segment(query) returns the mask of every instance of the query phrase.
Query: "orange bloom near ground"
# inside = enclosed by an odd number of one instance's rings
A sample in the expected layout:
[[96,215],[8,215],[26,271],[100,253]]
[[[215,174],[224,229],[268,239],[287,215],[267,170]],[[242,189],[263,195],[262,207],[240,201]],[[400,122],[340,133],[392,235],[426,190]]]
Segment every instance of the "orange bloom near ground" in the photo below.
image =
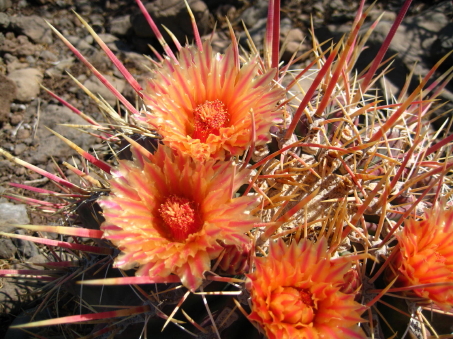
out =
[[358,327],[364,307],[354,300],[355,294],[346,294],[341,291],[345,275],[351,267],[351,262],[330,260],[327,250],[327,240],[323,238],[316,243],[304,239],[298,244],[294,241],[288,246],[281,240],[271,243],[268,256],[259,258],[255,260],[256,269],[252,274],[248,274],[246,286],[251,295],[252,311],[248,318],[261,327],[269,339],[323,338],[336,339],[365,338]]
[[[437,283],[439,285],[429,287],[412,289],[419,296],[431,300],[440,307],[449,311],[453,306],[453,210],[445,210],[443,206],[440,206],[427,212],[424,220],[420,220],[408,219],[405,223],[404,229],[396,235],[400,245],[400,250],[392,264],[394,268],[400,275],[396,285],[403,286],[412,286]],[[393,272],[390,276],[394,276]]]
[[[224,55],[214,53],[208,40],[203,45],[203,52],[193,46],[184,47],[179,51],[178,64],[169,59],[164,60],[153,72],[153,78],[149,80],[144,95],[144,101],[150,111],[145,113],[144,121],[155,127],[162,136],[165,144],[199,160],[205,160],[210,158],[222,160],[231,156],[240,156],[253,142],[253,129],[255,129],[255,145],[262,145],[270,141],[270,127],[282,118],[281,110],[277,109],[280,102],[286,99],[284,90],[274,83],[275,70],[263,72],[257,60],[251,59],[239,66],[232,46],[229,47]],[[251,113],[255,119],[253,124]]]
[[213,160],[202,162],[197,161],[165,146],[160,146],[155,154],[143,154],[133,147],[134,161],[121,160],[110,181],[112,194],[100,201],[106,221],[100,226],[106,237],[123,252],[115,261],[115,266],[125,269],[138,268],[137,276],[160,276],[165,277],[171,274],[179,276],[184,286],[195,292],[203,281],[203,273],[211,268],[211,260],[216,259],[224,249],[223,245],[248,245],[250,241],[245,232],[250,231],[259,220],[249,214],[249,210],[257,205],[254,197],[231,198],[249,176],[249,170],[235,171],[232,162],[217,162]]

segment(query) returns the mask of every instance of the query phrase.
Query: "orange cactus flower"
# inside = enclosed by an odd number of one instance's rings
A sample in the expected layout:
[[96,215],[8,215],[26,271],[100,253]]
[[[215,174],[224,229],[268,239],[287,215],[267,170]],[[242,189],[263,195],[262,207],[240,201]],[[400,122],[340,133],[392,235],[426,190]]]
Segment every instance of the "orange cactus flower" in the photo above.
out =
[[348,338],[365,338],[357,324],[362,321],[360,316],[365,307],[354,301],[354,295],[341,292],[344,277],[351,267],[350,261],[331,259],[328,253],[327,242],[324,238],[315,243],[305,239],[299,243],[293,242],[288,246],[281,240],[271,243],[268,256],[255,259],[256,270],[247,276],[246,286],[251,295],[252,311],[248,318],[257,323],[265,332],[269,339],[312,338],[329,338],[333,339]]
[[418,220],[410,219],[406,222],[403,230],[396,235],[400,245],[400,251],[398,252],[392,265],[401,274],[396,285],[403,286],[413,286],[429,284],[436,284],[433,286],[411,289],[415,294],[423,298],[429,299],[443,309],[452,309],[453,303],[453,209],[447,210],[441,205],[427,212],[425,220]]
[[168,59],[163,61],[160,67],[154,71],[153,78],[149,80],[144,95],[145,103],[150,110],[144,118],[146,122],[155,127],[162,136],[164,143],[172,148],[177,149],[199,160],[205,160],[210,158],[222,160],[231,156],[240,156],[254,141],[257,146],[270,142],[270,127],[280,119],[282,115],[277,103],[285,99],[285,92],[274,83],[275,70],[263,72],[255,59],[250,60],[240,67],[238,57],[232,44],[224,55],[214,53],[208,40],[203,45],[203,52],[194,46],[183,47],[179,52],[178,64]]
[[136,276],[160,276],[165,277],[173,273],[179,276],[184,286],[195,292],[203,281],[203,273],[211,268],[211,260],[216,259],[223,250],[222,244],[248,245],[249,239],[244,233],[250,230],[258,220],[250,215],[249,210],[255,206],[255,199],[247,196],[232,198],[237,189],[246,182],[249,173],[246,169],[235,174],[232,162],[217,162],[213,160],[200,162],[164,146],[160,146],[155,154],[140,152],[133,147],[134,161],[120,160],[118,168],[113,172],[114,178],[110,180],[112,194],[100,201],[106,221],[100,226],[108,239],[122,251],[114,265],[124,269],[139,267]]

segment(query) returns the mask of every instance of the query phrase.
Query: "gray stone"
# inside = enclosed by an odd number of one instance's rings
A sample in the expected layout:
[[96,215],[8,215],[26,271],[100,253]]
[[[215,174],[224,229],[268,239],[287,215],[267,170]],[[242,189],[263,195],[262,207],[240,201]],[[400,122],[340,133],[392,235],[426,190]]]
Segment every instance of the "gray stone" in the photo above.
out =
[[[94,76],[92,76],[84,82],[84,86],[94,93],[99,95],[107,101],[110,105],[115,106],[117,98]],[[125,80],[119,79],[112,76],[105,75],[105,78],[121,93],[124,89],[126,84]]]
[[27,263],[40,264],[47,263],[48,261],[48,259],[42,254],[38,254],[31,257],[27,260]]
[[30,38],[33,42],[47,45],[52,44],[53,40],[51,30],[45,21],[45,20],[38,16],[33,15],[31,16],[19,16],[11,18],[11,25],[13,29],[20,32]]
[[264,0],[260,0],[254,3],[254,5],[249,7],[245,10],[244,10],[240,16],[240,20],[242,20],[248,29],[256,25],[257,21],[261,19],[266,18],[268,10],[268,1]]
[[[30,258],[39,255],[39,251],[37,245],[34,243],[30,241],[19,239],[15,238],[17,239],[13,239],[13,243],[14,242],[19,253],[22,255],[26,258]],[[25,235],[26,233],[24,230],[20,229],[15,231],[16,235],[17,234]]]
[[296,56],[301,55],[302,51],[306,51],[301,44],[304,40],[304,36],[302,30],[298,28],[291,28],[285,35],[283,39],[285,45],[285,49],[282,56],[282,60],[288,62],[294,53],[297,53]]
[[66,36],[67,40],[83,54],[92,54],[95,50],[93,46],[91,45],[93,41],[93,38],[89,35],[83,38],[79,38],[78,36]]
[[9,26],[10,22],[10,18],[6,13],[0,12],[0,29],[5,29]]
[[128,34],[128,33],[132,28],[131,19],[130,15],[126,15],[124,16],[116,17],[111,19],[110,24],[110,33],[117,36],[124,36]]
[[40,84],[43,78],[43,74],[41,70],[34,68],[25,68],[23,69],[16,70],[9,74],[8,77],[11,80],[16,84],[17,88],[16,99],[22,102],[28,102],[38,96],[40,89]]
[[74,57],[71,57],[57,61],[55,66],[47,69],[44,74],[48,77],[52,77],[51,78],[60,76],[64,74],[67,69],[68,71],[73,64],[74,62]]
[[36,15],[26,16],[19,15],[21,16],[13,17],[11,19],[11,26],[14,30],[18,31],[27,36],[34,42],[40,44],[49,45],[53,42],[51,30],[50,28],[44,20],[44,19]]
[[0,231],[7,232],[11,232],[16,228],[8,225],[13,224],[29,224],[30,220],[28,216],[27,210],[25,205],[15,204],[7,202],[2,202],[0,205]]
[[20,128],[17,132],[16,137],[17,139],[22,140],[29,138],[31,135],[31,134],[30,130],[24,128]]
[[2,12],[6,10],[12,6],[12,4],[11,0],[0,0],[0,12]]
[[36,63],[36,59],[31,55],[28,55],[26,58],[27,63],[31,66],[34,67]]
[[27,36],[23,35],[19,35],[17,38],[10,40],[5,40],[4,47],[3,45],[3,50],[6,52],[12,53],[17,56],[30,56],[34,54],[37,50],[39,47],[30,42]]
[[[151,62],[142,54],[131,51],[121,51],[120,56],[123,60],[127,60],[128,64],[132,66],[131,69],[132,67],[131,73],[135,76],[145,75],[146,77],[149,73],[149,69],[152,68]],[[135,70],[138,72],[134,73],[134,71]]]
[[114,35],[106,33],[100,33],[102,34],[98,34],[98,35],[104,43],[108,44],[113,42],[118,41],[118,38]]
[[14,149],[14,153],[17,157],[18,156],[24,152],[28,147],[23,143],[19,143],[18,145],[17,143]]
[[[166,38],[168,42],[172,41],[160,26],[164,25],[174,34],[181,43],[185,42],[187,37],[189,41],[193,39],[193,33],[190,18],[185,5],[181,0],[156,0],[145,5],[146,9],[152,16],[162,33]],[[199,0],[190,0],[188,3],[194,15],[201,35],[208,33],[209,27],[209,11],[205,3]],[[155,37],[146,20],[140,12],[132,18],[132,26],[136,35],[143,38]]]
[[0,259],[9,259],[14,258],[15,255],[17,251],[16,247],[10,238],[1,238],[0,241]]
[[51,63],[52,62],[56,62],[59,60],[58,56],[51,52],[52,51],[47,50],[43,50],[39,55],[39,56],[43,61]]
[[66,158],[75,153],[72,149],[47,129],[46,126],[66,137],[83,149],[88,149],[94,142],[94,138],[75,129],[69,127],[61,126],[59,124],[87,124],[87,122],[75,114],[68,107],[51,104],[46,107],[41,107],[41,114],[36,136],[39,145],[35,151],[31,154],[31,161],[34,163],[42,163],[47,161],[51,156],[58,157],[62,157]]

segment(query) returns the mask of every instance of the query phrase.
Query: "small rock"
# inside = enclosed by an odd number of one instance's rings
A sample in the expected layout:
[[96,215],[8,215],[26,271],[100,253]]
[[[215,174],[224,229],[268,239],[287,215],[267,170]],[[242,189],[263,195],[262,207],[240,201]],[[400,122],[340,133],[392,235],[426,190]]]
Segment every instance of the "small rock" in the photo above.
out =
[[118,39],[115,35],[104,33],[100,33],[102,34],[98,34],[98,35],[104,43],[108,44],[119,40]]
[[8,75],[8,78],[16,84],[17,88],[16,99],[22,102],[29,102],[39,94],[40,88],[40,84],[43,78],[43,73],[39,69],[33,68],[27,68],[23,69],[17,70]]
[[9,63],[7,65],[7,70],[8,74],[11,74],[12,72],[26,68],[30,67],[29,66],[27,63],[23,63],[18,61],[13,61],[15,62]]
[[6,13],[0,12],[0,29],[5,29],[9,26],[10,22],[10,18],[9,17]]
[[0,170],[3,174],[4,173],[8,172],[14,168],[14,166],[10,161],[6,160],[0,160]]
[[52,44],[53,40],[51,30],[45,21],[41,17],[34,15],[30,16],[19,16],[11,18],[11,25],[13,29],[19,31],[30,38],[33,42],[47,45]]
[[21,176],[25,174],[26,172],[25,168],[23,167],[16,167],[16,168],[15,172],[14,172],[16,176]]
[[27,36],[23,35],[18,35],[17,40],[18,46],[15,51],[16,55],[23,56],[31,56],[36,52],[37,48],[35,45],[30,42]]
[[[35,243],[33,242],[21,239],[13,239],[13,241],[16,245],[18,252],[27,258],[30,258],[34,256],[39,255],[39,250]],[[24,230],[20,229],[21,230],[16,230],[15,233],[18,234],[25,235],[26,232]]]
[[14,154],[17,156],[23,153],[28,147],[23,143],[18,143],[20,144],[16,144],[14,151]]
[[18,58],[15,56],[9,53],[5,53],[3,57],[4,61],[6,61],[7,64],[15,61],[18,61]]
[[0,124],[1,124],[7,121],[8,115],[10,111],[10,106],[11,102],[16,96],[16,91],[17,91],[15,83],[4,75],[0,74],[0,94],[1,92],[0,99]]
[[0,12],[6,11],[6,10],[12,6],[12,4],[11,0],[0,0]]
[[225,32],[224,32],[217,30],[211,35],[212,34],[202,37],[202,40],[207,39],[211,39],[211,44],[213,48],[214,51],[218,53],[224,54],[230,43],[229,39]]
[[291,28],[284,38],[286,42],[286,47],[284,53],[283,51],[282,59],[287,62],[288,62],[294,53],[298,52],[298,54],[301,54],[302,48],[301,44],[304,39],[303,31],[298,28]]
[[12,103],[10,106],[11,112],[21,112],[26,111],[24,110],[28,107],[24,104]]
[[110,33],[114,35],[119,37],[127,35],[128,33],[132,28],[131,19],[130,15],[124,15],[126,16],[122,16],[114,18],[110,21]]
[[23,115],[21,114],[12,114],[10,118],[10,123],[12,126],[16,126],[17,125],[22,121],[23,121]]
[[[88,80],[84,82],[84,86],[94,93],[98,94],[104,98],[110,105],[115,106],[117,98],[94,76],[91,76]],[[119,79],[111,76],[105,75],[105,78],[120,92],[124,91],[125,85],[125,80]]]
[[122,51],[120,55],[122,59],[122,60],[126,60],[131,69],[131,73],[132,73],[137,76],[141,75],[145,75],[149,73],[149,69],[153,67],[152,66],[149,60],[142,54],[131,51]]
[[[156,0],[145,5],[146,9],[151,15],[159,26],[164,25],[172,32],[181,43],[185,42],[187,37],[189,41],[193,39],[193,32],[191,22],[184,2],[177,0]],[[199,0],[190,0],[188,3],[194,15],[201,35],[207,34],[209,30],[209,11],[205,3]],[[155,37],[146,20],[140,12],[133,17],[131,21],[135,34],[139,37],[146,38]],[[171,41],[167,35],[168,41]]]
[[55,66],[50,68],[45,71],[45,75],[52,78],[55,77],[61,76],[65,71],[70,69],[73,64],[75,58],[71,57],[70,58],[64,59],[61,60],[57,62]]
[[8,225],[13,224],[29,224],[30,220],[28,216],[27,210],[25,205],[17,204],[17,205],[8,202],[4,203],[0,203],[0,227],[2,231],[7,232],[11,232],[16,228]]
[[31,66],[33,66],[31,67],[35,66],[36,62],[36,60],[33,56],[29,55],[26,58],[27,63]]
[[6,36],[2,46],[2,51],[4,52],[11,53],[18,56],[25,56],[34,54],[37,48],[37,47],[30,42],[27,37],[23,35],[19,35],[17,38],[7,39]]
[[268,1],[264,0],[259,0],[261,1],[257,1],[254,5],[249,7],[243,11],[239,18],[239,19],[243,21],[247,28],[250,28],[254,26],[257,22],[259,20],[267,17],[268,7]]
[[[72,30],[74,27],[74,22],[67,16],[62,16],[62,17],[58,19],[53,19],[57,21],[55,21],[55,27],[58,27],[59,30]],[[80,12],[79,14],[81,14]],[[72,16],[71,17],[72,19]]]
[[3,148],[8,151],[12,152],[14,148],[13,146],[14,145],[8,142],[6,142],[2,144],[2,148]]
[[27,263],[41,264],[49,262],[48,261],[48,260],[45,256],[41,254],[38,254],[31,257],[27,260]]
[[29,6],[29,5],[26,0],[19,0],[17,3],[18,8],[25,8]]
[[16,246],[15,246],[10,238],[1,238],[0,241],[0,259],[9,259],[14,258],[15,255],[17,251]]
[[87,36],[84,38],[80,38],[76,36],[66,36],[67,40],[77,48],[82,54],[92,54],[95,49],[94,48],[91,44],[93,40],[91,36]]
[[21,140],[26,139],[30,137],[31,133],[28,129],[20,128],[22,129],[19,129],[16,135],[17,139]]
[[105,21],[103,16],[99,14],[92,14],[91,16],[90,14],[89,20],[90,26],[98,33],[100,33],[104,31],[104,27]]
[[81,0],[76,2],[76,12],[83,16],[87,16],[87,15],[91,14],[92,10],[92,4],[90,4],[90,1],[85,1]]
[[58,233],[52,232],[41,232],[44,238],[55,240],[56,240],[61,236]]
[[[94,137],[91,137],[72,128],[59,125],[62,124],[82,124],[86,125],[86,121],[81,118],[72,112],[69,108],[53,104],[46,106],[42,106],[39,125],[36,133],[35,140],[39,142],[39,146],[31,153],[31,163],[45,163],[50,156],[59,157],[67,157],[74,153],[66,144],[44,127],[46,126],[61,134],[76,144],[83,149],[88,149],[94,142]],[[36,111],[37,107],[30,107],[30,112]]]
[[55,54],[48,50],[44,50],[40,53],[39,57],[44,61],[49,63],[54,62],[56,62],[60,59]]

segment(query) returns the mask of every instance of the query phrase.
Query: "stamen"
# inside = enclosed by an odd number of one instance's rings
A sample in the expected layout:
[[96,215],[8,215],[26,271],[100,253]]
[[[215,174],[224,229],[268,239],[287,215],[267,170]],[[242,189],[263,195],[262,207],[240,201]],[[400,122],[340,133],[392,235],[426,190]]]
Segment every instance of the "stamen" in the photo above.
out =
[[312,307],[314,307],[314,303],[312,297],[312,295],[310,291],[306,289],[303,289],[299,291],[301,301],[306,305]]
[[201,229],[202,223],[201,219],[197,210],[195,207],[195,203],[186,198],[172,195],[167,198],[165,202],[160,205],[159,213],[163,220],[165,225],[171,236],[171,240],[177,242],[184,242],[190,234],[196,233]]
[[204,143],[210,134],[219,135],[220,128],[225,127],[229,121],[229,116],[226,108],[224,103],[217,99],[213,101],[207,101],[203,104],[196,107],[193,112],[194,120],[194,131],[192,137],[194,139],[198,139]]

